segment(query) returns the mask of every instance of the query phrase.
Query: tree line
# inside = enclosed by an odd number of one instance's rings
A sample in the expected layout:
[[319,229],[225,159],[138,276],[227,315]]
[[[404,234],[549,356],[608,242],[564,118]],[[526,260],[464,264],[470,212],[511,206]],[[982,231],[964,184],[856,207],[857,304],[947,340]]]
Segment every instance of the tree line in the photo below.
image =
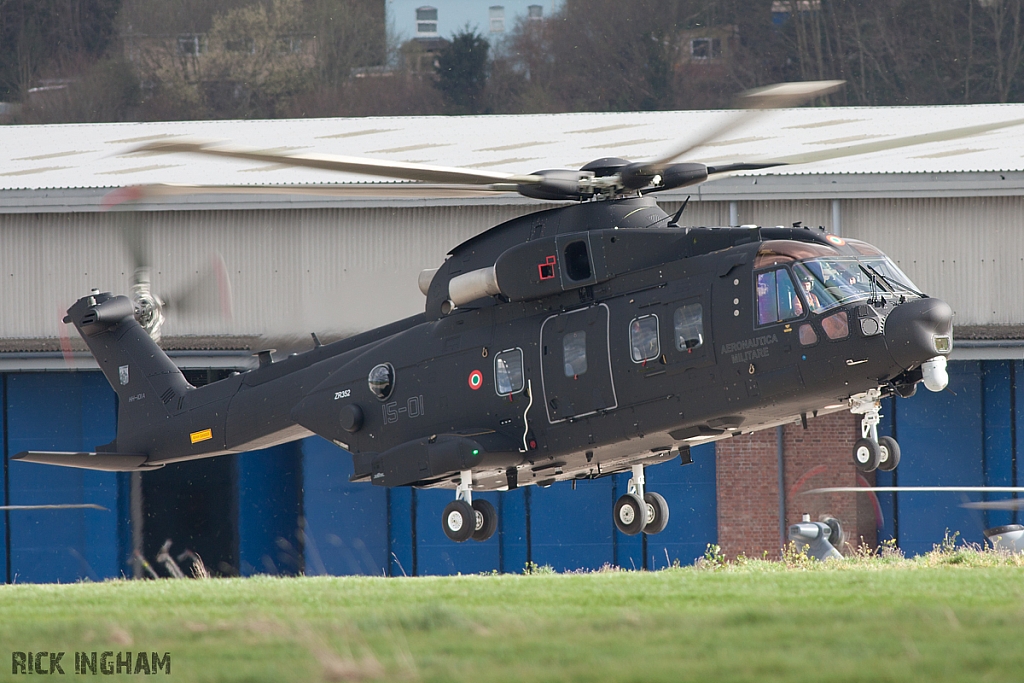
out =
[[1023,101],[1024,93],[1024,0],[630,0],[565,0],[558,11],[542,20],[523,20],[498,39],[470,25],[434,45],[389,35],[382,0],[0,0],[0,99],[24,103],[18,121],[27,122],[594,111],[617,111],[722,107],[742,89],[784,80],[843,79],[847,85],[828,102],[845,105],[909,105]]

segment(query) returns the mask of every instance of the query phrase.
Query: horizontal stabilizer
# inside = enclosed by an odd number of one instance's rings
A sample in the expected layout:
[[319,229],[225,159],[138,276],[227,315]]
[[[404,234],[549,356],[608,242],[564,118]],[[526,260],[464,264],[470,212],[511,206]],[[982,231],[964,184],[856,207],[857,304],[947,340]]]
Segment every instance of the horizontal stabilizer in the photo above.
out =
[[14,456],[12,460],[103,471],[111,471],[115,472],[156,469],[163,465],[146,465],[147,456],[134,454],[70,452],[24,451]]

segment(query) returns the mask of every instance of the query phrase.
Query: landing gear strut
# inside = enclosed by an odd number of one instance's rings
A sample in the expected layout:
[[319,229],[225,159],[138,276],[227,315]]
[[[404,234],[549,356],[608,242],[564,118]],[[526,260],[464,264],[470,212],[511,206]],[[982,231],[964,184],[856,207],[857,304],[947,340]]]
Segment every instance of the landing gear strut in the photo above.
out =
[[877,428],[880,418],[880,391],[876,388],[850,398],[851,412],[862,415],[861,424],[861,438],[854,444],[853,455],[854,464],[860,472],[870,472],[876,469],[889,472],[896,468],[900,460],[900,448],[895,439],[887,436],[879,437]]
[[652,492],[645,492],[644,465],[632,465],[633,476],[629,482],[627,492],[615,502],[613,514],[615,525],[624,534],[635,535],[643,531],[650,535],[661,532],[667,524],[669,517],[669,506],[662,495]]
[[471,538],[477,541],[485,541],[492,537],[497,528],[497,514],[493,506],[486,500],[472,501],[472,471],[466,470],[460,473],[461,479],[456,491],[456,499],[445,507],[442,518],[443,529],[448,538],[457,542],[463,542]]

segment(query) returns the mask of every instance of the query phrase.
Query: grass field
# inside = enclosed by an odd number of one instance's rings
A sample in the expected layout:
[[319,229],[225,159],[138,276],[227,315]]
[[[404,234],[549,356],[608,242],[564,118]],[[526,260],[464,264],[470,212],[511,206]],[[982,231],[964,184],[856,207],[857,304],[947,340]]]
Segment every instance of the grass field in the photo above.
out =
[[[387,680],[410,681],[854,681],[1007,681],[1024,679],[1024,562],[1018,557],[948,548],[912,561],[895,558],[864,558],[819,564],[795,556],[783,562],[704,563],[704,567],[645,572],[606,571],[584,574],[485,575],[444,578],[271,578],[105,582],[97,584],[0,586],[0,680],[26,680],[11,673],[12,651],[64,651],[65,680],[90,678],[75,675],[73,651],[171,652],[171,675],[156,677],[176,681]],[[100,680],[139,680],[137,675],[110,675]]]

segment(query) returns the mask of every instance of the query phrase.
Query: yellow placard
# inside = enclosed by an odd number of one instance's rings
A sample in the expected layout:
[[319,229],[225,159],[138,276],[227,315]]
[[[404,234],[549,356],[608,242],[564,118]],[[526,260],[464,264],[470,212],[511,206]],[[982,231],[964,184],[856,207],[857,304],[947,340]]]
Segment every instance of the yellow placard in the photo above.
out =
[[191,433],[190,435],[191,443],[195,444],[196,443],[212,439],[212,429],[207,429]]

